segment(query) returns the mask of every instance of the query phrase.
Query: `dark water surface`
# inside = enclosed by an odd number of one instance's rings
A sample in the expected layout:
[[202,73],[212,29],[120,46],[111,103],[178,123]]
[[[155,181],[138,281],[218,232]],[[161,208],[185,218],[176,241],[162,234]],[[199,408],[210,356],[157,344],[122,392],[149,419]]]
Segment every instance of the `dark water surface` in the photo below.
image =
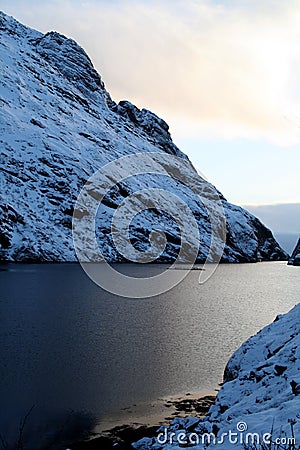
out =
[[[120,298],[103,291],[88,278],[78,264],[30,265],[14,264],[1,266],[0,335],[0,433],[10,444],[20,431],[20,422],[34,404],[34,408],[24,427],[23,440],[35,437],[37,443],[28,448],[46,448],[42,442],[58,440],[57,430],[63,422],[64,434],[72,434],[74,427],[79,429],[79,423],[88,429],[103,417],[134,404],[148,403],[162,397],[194,391],[214,390],[221,381],[225,364],[232,352],[248,337],[273,320],[277,314],[286,312],[300,300],[300,269],[281,262],[237,265],[221,265],[211,279],[203,285],[198,284],[199,271],[192,271],[180,285],[165,294],[149,299],[138,300]],[[142,267],[143,273],[154,274],[160,267],[152,265]],[[138,269],[134,266],[126,266],[127,273],[133,273]],[[50,430],[56,428],[56,438]]]

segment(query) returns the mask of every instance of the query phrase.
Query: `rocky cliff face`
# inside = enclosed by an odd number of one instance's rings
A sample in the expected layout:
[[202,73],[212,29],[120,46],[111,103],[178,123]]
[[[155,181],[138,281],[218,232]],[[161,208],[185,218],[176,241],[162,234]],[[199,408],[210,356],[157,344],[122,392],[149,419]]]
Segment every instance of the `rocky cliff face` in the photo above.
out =
[[[72,217],[76,200],[81,189],[92,174],[107,163],[123,156],[144,152],[176,156],[177,162],[169,162],[170,170],[179,173],[189,181],[189,186],[197,185],[213,205],[214,187],[198,175],[186,157],[172,141],[167,123],[146,109],[140,110],[128,101],[113,102],[102,81],[85,52],[77,43],[55,32],[43,34],[26,27],[0,12],[0,40],[1,62],[0,99],[1,189],[0,212],[1,221],[0,236],[0,259],[8,261],[76,261],[72,238]],[[194,192],[177,181],[153,174],[149,172],[118,184],[107,194],[99,211],[96,234],[102,253],[111,261],[124,260],[115,247],[111,234],[111,218],[122,201],[135,190],[154,187],[164,191],[169,190],[187,204],[195,216],[201,237],[198,261],[202,261],[206,258],[211,241],[209,218],[206,209]],[[270,231],[255,217],[242,209],[229,203],[218,193],[226,215],[226,243],[222,258],[224,262],[239,262],[286,259],[286,255],[274,239]],[[165,250],[160,257],[159,261],[169,261],[175,258],[179,251],[181,243],[178,228],[167,214],[150,208],[142,213],[130,226],[131,240],[137,249],[143,250],[149,246],[149,237],[153,229],[158,227],[164,231],[168,241]]]

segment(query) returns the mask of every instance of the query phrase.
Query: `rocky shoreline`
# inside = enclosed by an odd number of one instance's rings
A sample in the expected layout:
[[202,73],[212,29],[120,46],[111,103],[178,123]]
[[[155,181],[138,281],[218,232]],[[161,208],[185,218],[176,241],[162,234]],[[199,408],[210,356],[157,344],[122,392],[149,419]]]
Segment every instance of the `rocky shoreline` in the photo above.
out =
[[152,424],[139,423],[144,420],[121,425],[117,425],[109,429],[106,429],[99,433],[91,434],[88,440],[75,443],[69,447],[72,450],[123,450],[134,450],[132,443],[146,437],[150,439],[157,437],[157,430],[162,426],[167,426],[175,417],[184,419],[192,415],[195,417],[202,418],[207,414],[212,404],[214,403],[216,396],[212,394],[205,395],[200,397],[196,394],[186,393],[185,395],[177,398],[166,399],[164,405],[165,409],[165,413],[170,413],[165,417],[157,418],[157,422]]

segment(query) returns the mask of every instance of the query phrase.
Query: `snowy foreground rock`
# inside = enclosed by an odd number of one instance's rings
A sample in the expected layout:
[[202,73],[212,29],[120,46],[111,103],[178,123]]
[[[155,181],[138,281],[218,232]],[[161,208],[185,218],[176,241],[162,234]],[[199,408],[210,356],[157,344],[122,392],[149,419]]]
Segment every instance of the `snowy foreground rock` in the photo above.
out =
[[[92,174],[106,164],[123,156],[139,153],[158,153],[177,157],[176,163],[172,160],[166,163],[170,172],[179,175],[188,185],[169,178],[149,172],[121,182],[108,192],[99,209],[96,228],[96,236],[103,255],[110,261],[120,261],[124,260],[113,244],[111,230],[111,219],[117,208],[127,196],[138,190],[153,188],[169,191],[183,201],[193,211],[201,238],[198,261],[204,261],[208,254],[211,241],[210,218],[204,205],[189,187],[197,187],[214,210],[214,196],[216,191],[224,208],[226,219],[226,243],[223,254],[223,262],[254,262],[260,260],[272,260],[287,259],[286,255],[274,239],[271,232],[255,217],[241,208],[228,203],[212,185],[199,176],[186,156],[173,143],[166,123],[154,114],[145,109],[140,110],[128,101],[113,102],[102,81],[84,50],[75,42],[55,32],[43,34],[28,28],[0,11],[0,50],[1,54],[0,111],[1,190],[0,209],[0,259],[8,261],[76,261],[72,238],[72,217],[76,200],[81,189]],[[130,237],[135,249],[142,252],[149,247],[149,237],[154,227],[164,231],[168,242],[158,261],[170,261],[177,257],[181,244],[179,230],[169,215],[150,207],[139,214],[130,227]],[[162,201],[169,200],[176,211],[176,201],[166,194]],[[222,236],[217,237],[216,248],[221,244]],[[140,170],[145,171],[145,165],[141,161]],[[118,226],[122,230],[124,224],[119,220]],[[81,210],[82,216],[90,212]],[[90,190],[90,196],[98,194]]]
[[[300,303],[287,314],[278,316],[274,322],[249,339],[239,348],[228,362],[224,375],[224,383],[218,394],[216,401],[204,419],[191,418],[183,419],[176,418],[166,430],[163,426],[159,431],[156,439],[145,438],[132,445],[137,449],[151,449],[176,450],[196,443],[194,448],[245,449],[300,449]],[[294,435],[296,442],[292,441]]]

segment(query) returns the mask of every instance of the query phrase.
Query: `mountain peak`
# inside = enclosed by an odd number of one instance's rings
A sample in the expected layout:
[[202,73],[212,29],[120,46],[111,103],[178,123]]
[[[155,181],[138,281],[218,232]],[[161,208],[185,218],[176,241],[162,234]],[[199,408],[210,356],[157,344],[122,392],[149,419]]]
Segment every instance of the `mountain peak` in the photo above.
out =
[[26,38],[30,35],[37,37],[43,34],[26,26],[17,21],[15,18],[6,14],[2,11],[0,9],[0,31],[2,32],[6,32],[11,35],[13,35],[16,37],[22,38]]
[[89,57],[82,47],[73,40],[55,31],[51,31],[44,34],[25,26],[12,17],[5,14],[4,12],[0,11],[0,29],[2,33],[19,40],[20,39],[24,41],[24,46],[29,46],[31,50],[38,53],[50,66],[56,70],[68,80],[74,84],[77,89],[85,94],[92,94],[98,90],[109,99],[109,94],[106,92],[104,84],[100,76],[95,69]]
[[53,67],[69,80],[76,84],[80,91],[91,91],[104,90],[105,88],[100,76],[94,68],[90,59],[84,50],[72,39],[65,37],[65,36],[54,31],[52,31],[47,33],[33,42],[38,53]]

